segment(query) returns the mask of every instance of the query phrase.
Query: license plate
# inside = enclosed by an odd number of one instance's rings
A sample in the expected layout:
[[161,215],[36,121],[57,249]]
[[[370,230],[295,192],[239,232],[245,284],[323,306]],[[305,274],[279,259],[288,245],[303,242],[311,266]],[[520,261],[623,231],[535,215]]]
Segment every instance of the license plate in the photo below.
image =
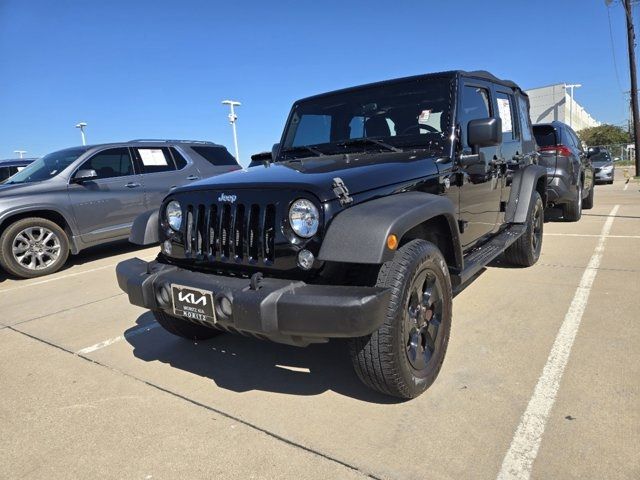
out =
[[213,302],[213,293],[211,292],[189,287],[178,285],[172,285],[173,305],[173,311],[175,315],[201,321],[216,322],[215,313]]

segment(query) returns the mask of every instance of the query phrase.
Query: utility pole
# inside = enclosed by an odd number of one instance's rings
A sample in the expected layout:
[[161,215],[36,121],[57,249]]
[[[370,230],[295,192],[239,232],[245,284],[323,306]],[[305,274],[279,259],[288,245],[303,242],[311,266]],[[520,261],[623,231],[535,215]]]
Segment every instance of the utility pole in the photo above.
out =
[[565,84],[565,89],[570,91],[570,110],[569,125],[572,129],[573,127],[573,122],[572,124],[573,114],[574,92],[574,88],[579,88],[583,85],[579,84]]
[[230,122],[232,126],[234,144],[236,161],[240,163],[236,126],[237,116],[234,109],[235,106],[240,106],[241,104],[240,102],[231,100],[225,100],[221,103],[230,106],[230,112],[228,116]]
[[631,93],[631,102],[633,117],[633,136],[635,148],[635,160],[636,176],[640,176],[640,116],[638,108],[638,99],[636,66],[635,49],[635,36],[632,13],[632,0],[624,0],[624,5],[626,16],[628,44],[628,49],[630,69]]
[[80,129],[81,133],[82,140],[82,144],[83,146],[86,145],[86,139],[84,129],[87,125],[87,123],[83,122],[77,123],[75,127]]
[[15,150],[14,153],[18,154],[20,159],[22,159],[23,158],[25,153],[27,153],[27,151],[19,150]]

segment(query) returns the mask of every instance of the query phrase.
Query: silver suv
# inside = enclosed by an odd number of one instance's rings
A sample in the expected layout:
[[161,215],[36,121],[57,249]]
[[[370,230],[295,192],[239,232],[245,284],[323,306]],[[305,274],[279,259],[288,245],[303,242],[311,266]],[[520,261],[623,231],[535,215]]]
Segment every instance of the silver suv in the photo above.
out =
[[158,209],[163,199],[171,189],[194,181],[241,168],[234,157],[222,146],[209,142],[174,140],[136,140],[128,142],[76,147],[51,153],[41,158],[0,184],[0,265],[8,272],[24,279],[53,273],[64,265],[70,253],[75,254],[88,247],[128,238],[133,221],[138,215],[151,209]]

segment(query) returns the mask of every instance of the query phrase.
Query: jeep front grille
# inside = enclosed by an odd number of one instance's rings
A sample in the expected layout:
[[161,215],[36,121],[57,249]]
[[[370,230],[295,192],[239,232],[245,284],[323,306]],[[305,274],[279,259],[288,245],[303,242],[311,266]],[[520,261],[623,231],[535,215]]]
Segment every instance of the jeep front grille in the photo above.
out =
[[275,245],[276,211],[275,205],[269,204],[264,208],[257,204],[231,204],[225,203],[208,205],[186,205],[184,214],[186,221],[183,227],[185,257],[190,259],[216,261],[229,261],[253,264],[262,260],[266,263],[272,263],[275,259]]

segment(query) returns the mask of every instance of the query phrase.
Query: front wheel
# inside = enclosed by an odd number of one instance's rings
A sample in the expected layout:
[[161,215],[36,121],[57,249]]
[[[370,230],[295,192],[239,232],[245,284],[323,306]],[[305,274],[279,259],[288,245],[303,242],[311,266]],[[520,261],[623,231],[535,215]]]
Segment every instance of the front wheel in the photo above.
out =
[[20,278],[34,278],[57,272],[65,263],[69,254],[69,242],[66,233],[60,226],[48,219],[34,217],[19,220],[10,225],[3,233],[0,239],[0,265],[9,273]]
[[417,397],[435,381],[444,360],[450,334],[452,315],[452,294],[450,276],[443,256],[436,246],[423,240],[414,240],[397,250],[393,260],[382,265],[378,275],[377,286],[391,289],[391,299],[387,308],[385,321],[378,330],[367,336],[350,339],[350,355],[357,375],[369,387],[385,394],[408,399]]

